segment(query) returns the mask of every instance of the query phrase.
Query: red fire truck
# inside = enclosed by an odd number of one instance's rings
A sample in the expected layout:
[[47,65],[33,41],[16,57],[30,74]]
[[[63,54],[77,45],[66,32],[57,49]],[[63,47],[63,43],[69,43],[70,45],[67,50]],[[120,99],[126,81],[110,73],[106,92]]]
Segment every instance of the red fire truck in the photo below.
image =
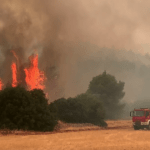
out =
[[135,110],[130,112],[130,116],[132,117],[133,126],[135,130],[137,130],[147,128],[149,131],[150,129],[150,108],[142,108],[138,109],[133,109]]

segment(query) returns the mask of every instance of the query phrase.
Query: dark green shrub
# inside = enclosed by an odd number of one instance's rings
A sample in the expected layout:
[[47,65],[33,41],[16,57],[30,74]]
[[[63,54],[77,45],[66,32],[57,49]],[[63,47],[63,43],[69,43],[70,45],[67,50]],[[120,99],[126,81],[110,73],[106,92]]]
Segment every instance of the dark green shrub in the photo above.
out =
[[107,125],[104,120],[104,112],[102,104],[93,96],[88,94],[82,94],[74,98],[67,98],[69,99],[62,98],[57,100],[50,104],[49,108],[53,107],[57,108],[57,113],[58,119],[68,123],[90,123],[101,126],[107,126]]
[[36,90],[31,91],[27,91],[23,88],[18,86],[14,88],[10,87],[5,88],[4,90],[0,91],[0,128],[3,129],[3,128],[14,129],[32,130],[39,131],[52,131],[57,123],[55,116],[49,112],[48,105],[47,100],[45,97],[45,95],[42,90],[34,89]]

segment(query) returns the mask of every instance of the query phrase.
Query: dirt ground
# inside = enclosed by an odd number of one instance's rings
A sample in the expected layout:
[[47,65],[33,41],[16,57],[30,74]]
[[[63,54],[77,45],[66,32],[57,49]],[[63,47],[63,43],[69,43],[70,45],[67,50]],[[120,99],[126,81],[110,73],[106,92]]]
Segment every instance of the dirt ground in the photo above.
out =
[[17,131],[11,134],[5,135],[1,134],[0,139],[0,150],[145,150],[149,148],[150,148],[150,131],[146,130],[133,131],[132,124],[131,120],[115,120],[113,121],[107,121],[108,125],[108,128],[102,128],[88,124],[65,124],[61,122],[59,124],[57,127],[55,132],[42,134],[44,133],[42,133],[28,132],[24,133],[20,131],[17,132]]

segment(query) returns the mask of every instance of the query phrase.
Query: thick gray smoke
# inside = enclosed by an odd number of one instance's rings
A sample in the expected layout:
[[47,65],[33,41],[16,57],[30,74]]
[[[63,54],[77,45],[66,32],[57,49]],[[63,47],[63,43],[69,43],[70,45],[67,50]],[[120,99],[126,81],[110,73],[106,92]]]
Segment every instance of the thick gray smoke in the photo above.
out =
[[[27,62],[29,56],[36,50],[39,54],[40,60],[39,65],[41,69],[45,71],[47,78],[46,89],[50,96],[51,101],[63,96],[65,97],[74,96],[86,91],[91,78],[103,72],[104,69],[116,76],[117,80],[125,81],[126,101],[135,101],[139,96],[138,94],[143,92],[144,86],[146,90],[144,77],[139,76],[139,68],[143,65],[148,66],[150,61],[140,54],[148,53],[150,37],[149,21],[150,11],[149,13],[150,2],[146,1],[142,2],[138,0],[115,1],[105,0],[64,0],[60,1],[48,0],[0,0],[0,30],[1,70],[0,75],[4,82],[4,83],[11,82],[11,74],[10,65],[14,57],[10,51],[14,50],[17,54],[19,58],[19,65]],[[141,53],[137,55],[127,51],[131,49],[136,53]],[[110,50],[106,48],[113,48]]]

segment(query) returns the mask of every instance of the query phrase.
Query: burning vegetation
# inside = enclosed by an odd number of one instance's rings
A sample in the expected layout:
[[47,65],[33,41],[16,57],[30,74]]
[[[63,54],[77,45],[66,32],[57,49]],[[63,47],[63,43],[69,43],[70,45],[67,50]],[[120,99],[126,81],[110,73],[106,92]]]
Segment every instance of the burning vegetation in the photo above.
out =
[[[44,82],[46,78],[44,72],[39,69],[38,66],[38,54],[34,54],[29,57],[29,62],[25,68],[25,64],[22,70],[22,68],[20,69],[19,59],[14,51],[11,51],[13,54],[16,60],[16,62],[14,61],[12,61],[11,68],[12,74],[12,78],[11,85],[12,87],[16,87],[17,85],[21,85],[26,87],[28,90],[39,89],[44,90],[45,88]],[[1,78],[0,81],[0,90],[2,90],[4,86],[4,85]],[[23,76],[21,75],[24,74]]]
[[13,62],[11,66],[12,72],[12,87],[16,87],[17,85],[17,70],[16,63]]
[[30,63],[29,67],[24,69],[26,77],[25,76],[25,80],[29,90],[38,89],[44,90],[43,89],[45,88],[44,84],[44,80],[46,79],[43,71],[40,71],[38,67],[38,55],[32,55],[29,57]]
[[1,78],[0,80],[0,90],[2,90],[2,88],[3,84]]

